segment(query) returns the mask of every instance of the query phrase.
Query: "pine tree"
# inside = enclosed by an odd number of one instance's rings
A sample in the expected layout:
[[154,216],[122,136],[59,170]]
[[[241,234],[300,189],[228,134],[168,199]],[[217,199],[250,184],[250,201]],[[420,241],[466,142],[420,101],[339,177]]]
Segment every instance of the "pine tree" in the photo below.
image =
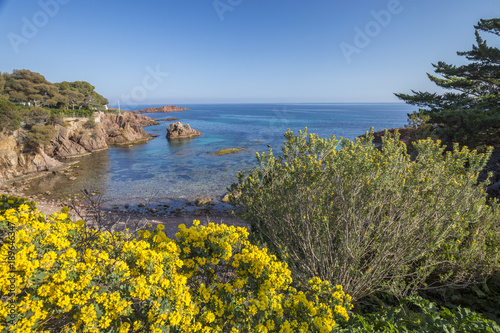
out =
[[53,84],[46,80],[44,76],[38,73],[23,69],[21,70],[13,70],[13,74],[4,74],[6,79],[5,90],[8,95],[10,100],[16,100],[20,102],[28,102],[32,103],[36,106],[40,103],[48,101],[52,103],[59,98],[59,91]]
[[417,91],[412,90],[412,94],[397,93],[396,96],[407,103],[421,107],[420,112],[429,115],[431,123],[437,123],[441,137],[471,146],[488,145],[495,145],[500,146],[500,50],[496,47],[489,46],[486,41],[481,37],[480,32],[486,32],[500,37],[500,19],[481,19],[475,27],[476,44],[472,46],[472,50],[463,52],[457,52],[458,55],[466,57],[470,63],[459,66],[452,65],[441,61],[433,65],[438,76],[427,74],[430,80],[440,87],[455,92],[447,92],[443,94]]

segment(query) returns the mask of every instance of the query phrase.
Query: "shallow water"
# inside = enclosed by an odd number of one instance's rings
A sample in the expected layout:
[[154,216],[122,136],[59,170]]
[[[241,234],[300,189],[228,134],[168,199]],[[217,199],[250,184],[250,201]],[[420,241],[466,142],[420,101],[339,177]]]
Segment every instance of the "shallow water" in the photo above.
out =
[[[68,176],[58,174],[48,176],[36,181],[32,186],[32,193],[43,193],[49,190],[55,198],[76,193],[83,189],[98,190],[115,202],[143,202],[147,199],[166,202],[170,199],[193,199],[207,195],[218,197],[223,195],[230,184],[236,180],[235,176],[239,170],[247,170],[256,165],[255,152],[267,151],[270,144],[276,154],[280,150],[284,139],[283,135],[289,127],[295,132],[308,126],[308,133],[315,133],[322,137],[336,136],[352,139],[364,133],[373,126],[375,131],[387,128],[402,127],[406,122],[407,114],[413,110],[412,106],[396,103],[387,104],[377,103],[373,104],[259,104],[182,105],[192,110],[166,114],[162,113],[146,114],[157,119],[176,117],[180,121],[202,132],[201,136],[185,140],[167,141],[166,136],[166,126],[172,122],[162,121],[160,125],[145,128],[147,132],[161,135],[147,143],[122,147],[114,147],[77,160],[81,162],[76,169],[76,180],[70,181]],[[246,148],[237,153],[220,156],[213,154],[223,148]],[[151,105],[136,107],[142,109]]]

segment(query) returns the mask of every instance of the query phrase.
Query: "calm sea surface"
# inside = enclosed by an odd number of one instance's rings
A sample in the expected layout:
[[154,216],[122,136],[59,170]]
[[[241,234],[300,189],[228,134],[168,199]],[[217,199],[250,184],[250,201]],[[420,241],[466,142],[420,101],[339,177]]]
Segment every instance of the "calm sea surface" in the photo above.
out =
[[[167,125],[172,122],[162,121],[160,125],[145,128],[148,133],[161,135],[147,143],[126,147],[114,147],[106,151],[96,153],[89,157],[81,158],[76,180],[70,181],[67,176],[50,176],[39,180],[33,187],[38,192],[51,191],[55,197],[79,192],[83,188],[102,191],[106,197],[116,202],[139,202],[154,196],[155,200],[169,199],[192,199],[206,195],[217,196],[223,195],[230,184],[236,180],[235,176],[239,170],[247,170],[256,165],[255,152],[267,151],[270,144],[275,154],[279,153],[284,140],[283,135],[288,127],[295,132],[308,126],[308,133],[315,133],[322,137],[337,136],[352,139],[364,133],[373,126],[375,131],[387,128],[402,127],[406,122],[407,115],[414,107],[404,104],[395,103],[387,104],[234,104],[182,105],[192,110],[173,113],[157,113],[145,115],[158,119],[174,117],[202,132],[202,136],[190,139],[177,141],[169,141],[165,138]],[[245,148],[238,153],[221,156],[213,155],[222,148]],[[136,109],[142,109],[152,105],[140,105]]]

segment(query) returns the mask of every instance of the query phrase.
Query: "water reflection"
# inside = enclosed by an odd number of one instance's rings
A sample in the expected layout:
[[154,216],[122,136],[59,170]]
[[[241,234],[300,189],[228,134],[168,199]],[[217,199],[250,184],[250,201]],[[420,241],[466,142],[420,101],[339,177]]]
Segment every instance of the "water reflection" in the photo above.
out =
[[98,152],[76,159],[77,163],[72,166],[68,172],[61,171],[54,173],[48,175],[32,181],[29,188],[28,195],[40,194],[50,192],[52,198],[61,198],[73,194],[81,193],[82,189],[104,191],[110,186],[109,159],[109,150]]

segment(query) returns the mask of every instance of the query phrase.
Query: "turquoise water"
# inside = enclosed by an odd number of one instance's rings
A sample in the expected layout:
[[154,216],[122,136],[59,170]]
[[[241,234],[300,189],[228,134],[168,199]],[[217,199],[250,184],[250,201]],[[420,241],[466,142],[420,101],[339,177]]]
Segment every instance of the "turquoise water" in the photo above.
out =
[[[256,165],[255,152],[267,151],[270,144],[275,154],[279,152],[284,140],[283,135],[289,127],[295,132],[308,126],[308,133],[315,133],[322,137],[328,137],[332,135],[353,139],[373,127],[377,130],[387,128],[402,127],[406,122],[407,114],[414,109],[409,105],[396,103],[386,104],[261,104],[181,105],[192,110],[166,114],[162,113],[145,114],[157,119],[174,117],[202,132],[202,136],[186,140],[170,141],[166,139],[166,126],[172,122],[162,121],[160,125],[145,128],[148,133],[161,135],[147,143],[128,147],[115,147],[83,159],[76,180],[70,183],[63,177],[47,178],[37,185],[40,191],[50,190],[61,195],[77,192],[82,188],[102,191],[107,198],[114,198],[118,202],[140,202],[149,197],[158,200],[172,198],[193,199],[205,195],[222,196],[230,184],[236,180],[235,176],[239,170],[247,170]],[[213,154],[223,148],[245,148],[238,153],[219,156]],[[138,110],[151,105],[137,106]]]

